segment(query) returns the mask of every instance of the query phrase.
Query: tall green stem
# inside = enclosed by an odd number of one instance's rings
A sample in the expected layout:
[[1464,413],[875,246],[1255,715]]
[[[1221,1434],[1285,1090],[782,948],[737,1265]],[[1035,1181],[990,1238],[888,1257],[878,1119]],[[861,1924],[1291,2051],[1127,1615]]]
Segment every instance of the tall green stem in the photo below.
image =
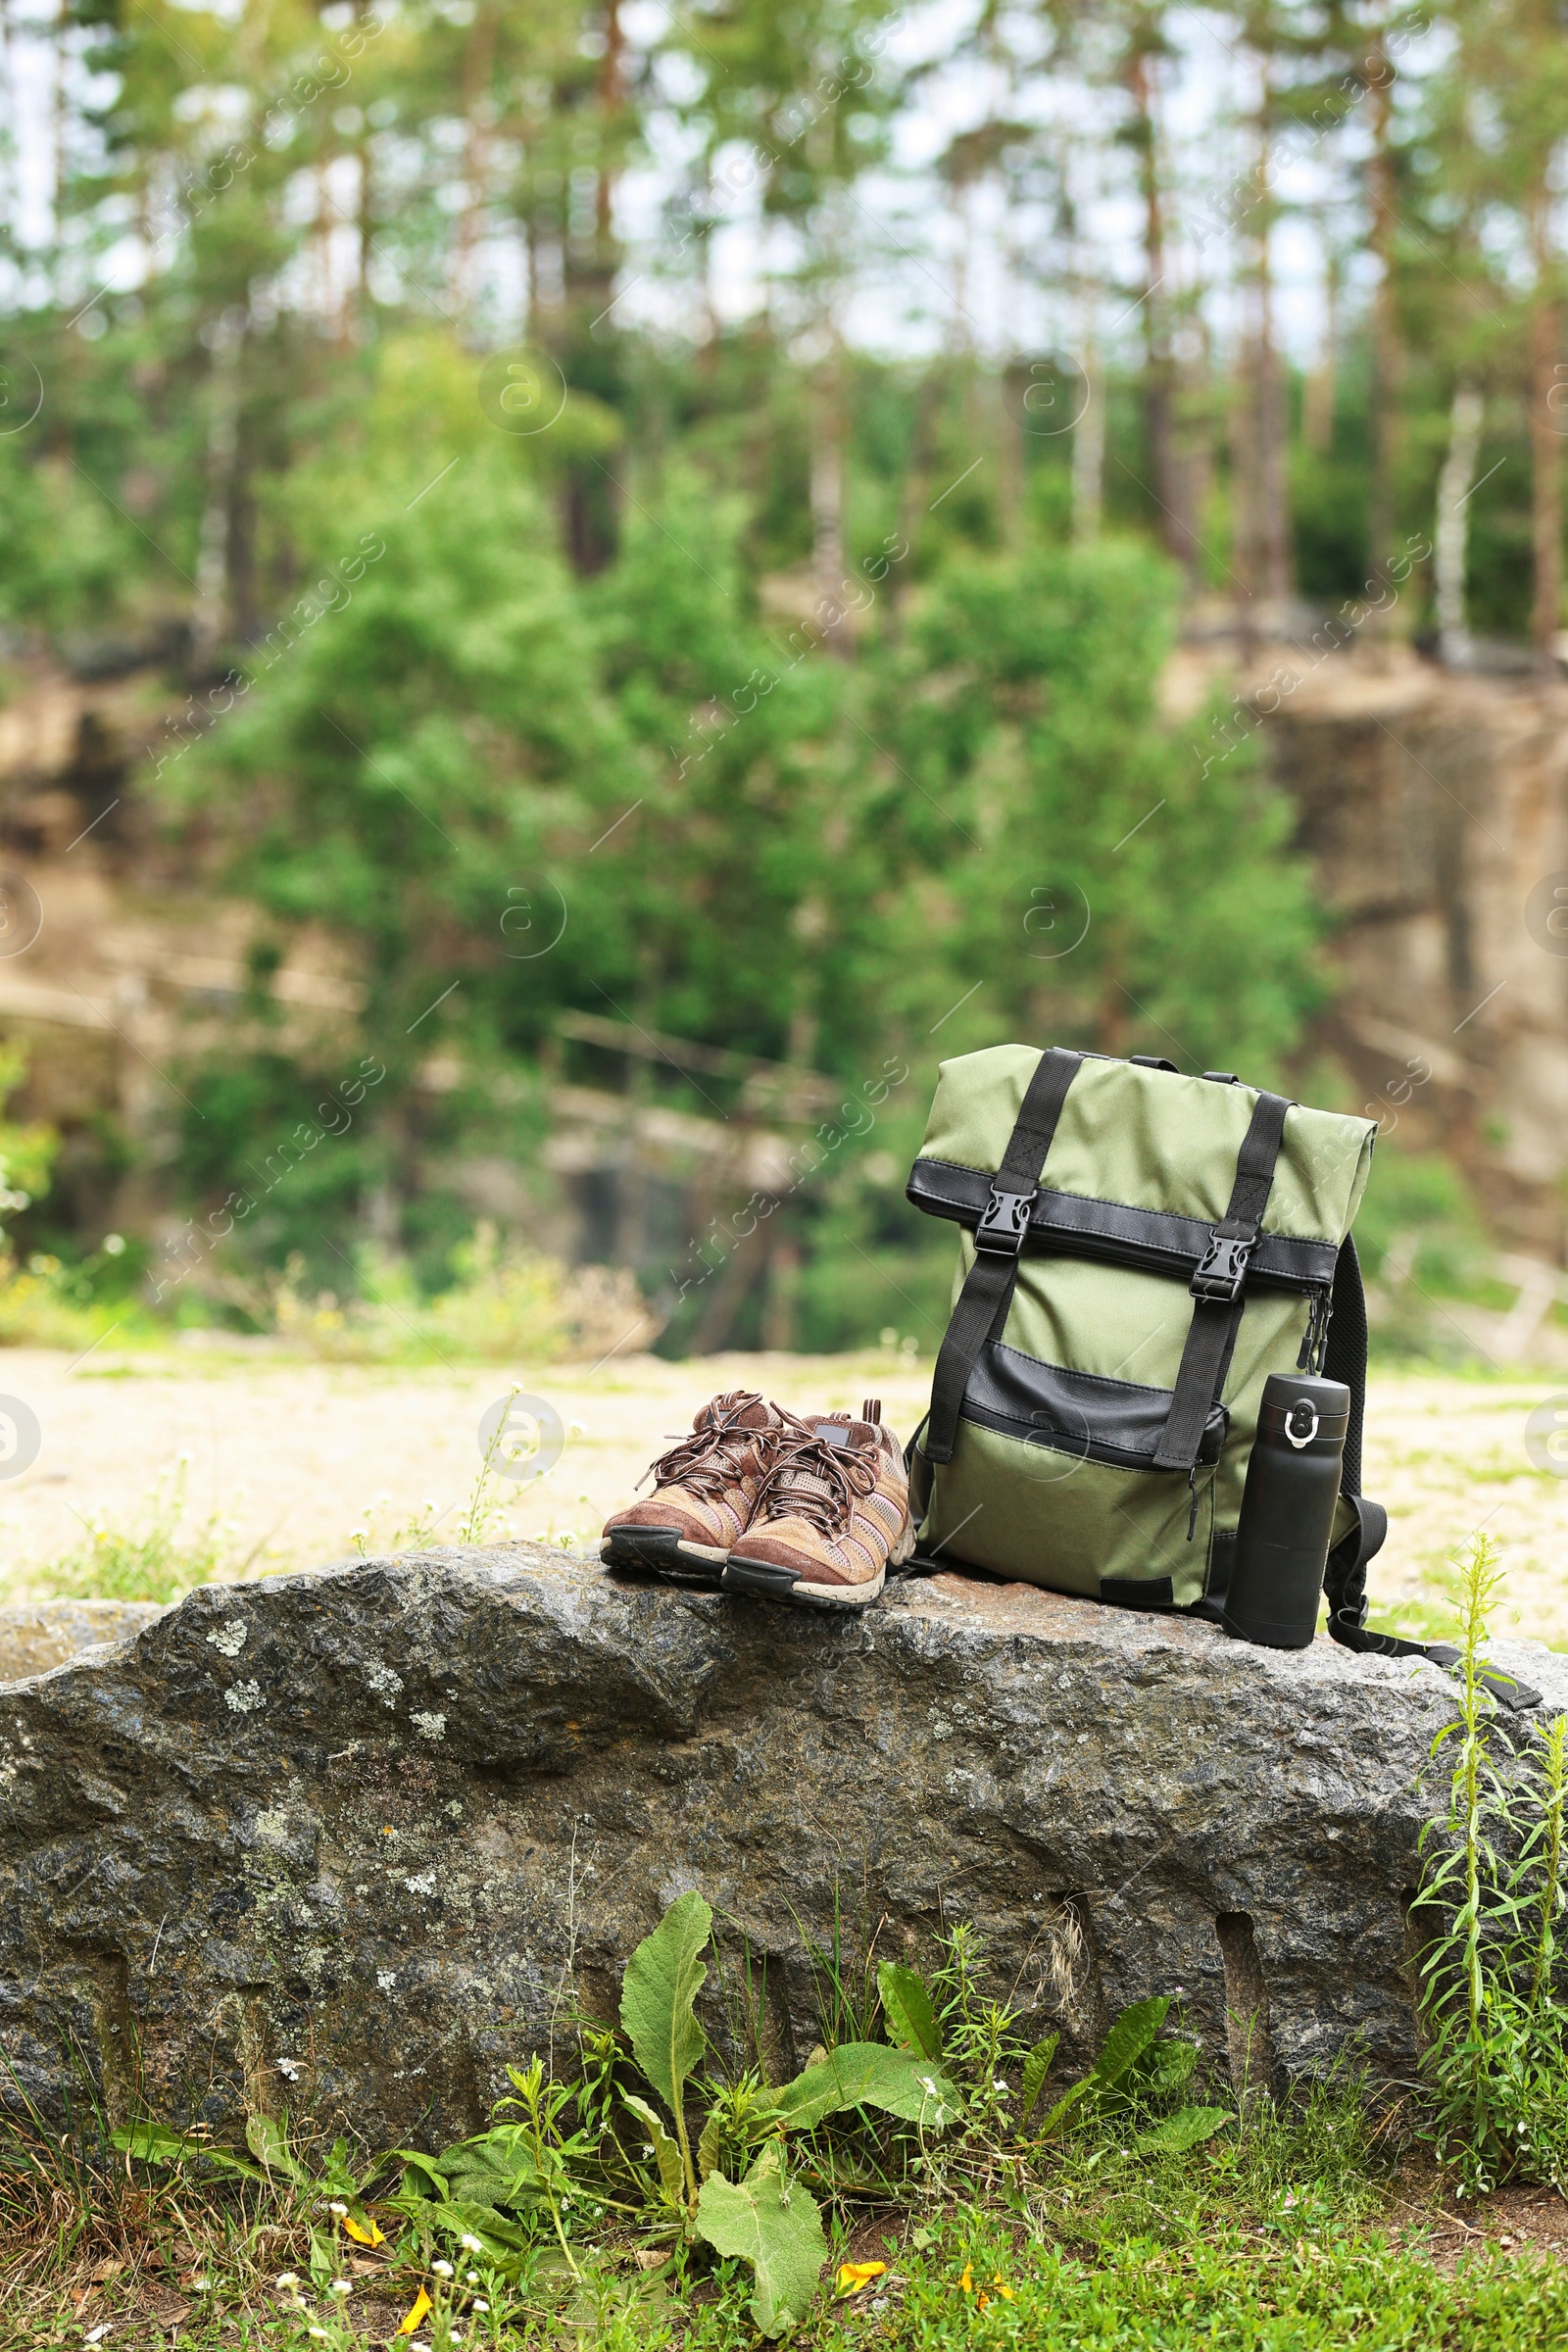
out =
[[1539,2017],[1544,1999],[1549,1998],[1555,1954],[1555,1920],[1561,1897],[1565,1785],[1568,1781],[1568,1718],[1558,1715],[1547,1729],[1544,1769],[1545,1792],[1544,1835],[1542,1858],[1543,1878],[1537,1905],[1537,1930],[1528,2009],[1530,2016]]

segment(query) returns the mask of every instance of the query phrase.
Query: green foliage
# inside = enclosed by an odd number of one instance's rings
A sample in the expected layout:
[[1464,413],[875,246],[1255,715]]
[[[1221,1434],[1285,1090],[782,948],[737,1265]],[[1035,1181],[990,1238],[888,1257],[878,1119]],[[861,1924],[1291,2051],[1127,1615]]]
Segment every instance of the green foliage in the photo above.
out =
[[1479,1534],[1471,1542],[1462,1576],[1459,1708],[1432,1745],[1449,1766],[1447,1808],[1422,1833],[1427,1866],[1416,1905],[1428,1914],[1429,1936],[1421,1964],[1428,2035],[1422,2057],[1433,2094],[1433,2135],[1472,2194],[1514,2176],[1568,2186],[1568,2017],[1558,1927],[1565,1903],[1563,1824],[1568,1783],[1568,1717],[1526,1729],[1523,1741],[1498,1741],[1495,1677],[1484,1654],[1489,1620],[1501,1581],[1494,1540]]
[[826,2117],[867,2107],[936,2132],[957,2121],[961,2105],[946,2076],[919,2051],[877,2043],[847,2042],[840,2045],[776,2093],[773,2110],[785,2129],[811,2129]]
[[[621,2351],[679,2339],[697,2352],[740,2352],[752,2335],[808,2331],[828,2352],[875,2341],[933,2352],[974,2340],[1167,2352],[1270,2343],[1333,2352],[1348,2341],[1380,2352],[1528,2352],[1568,2328],[1561,2267],[1479,2245],[1455,2267],[1435,2261],[1403,2174],[1397,2236],[1386,2228],[1390,2184],[1401,2161],[1396,2110],[1378,2111],[1348,2076],[1256,2108],[1246,2129],[1201,2142],[1169,2111],[1192,2068],[1162,2032],[1169,2009],[1157,2001],[1135,2004],[1113,2027],[1072,2129],[999,2141],[969,2078],[958,2124],[900,2180],[873,2188],[887,2269],[868,2283],[847,2272],[834,2307],[816,2307],[829,2231],[803,2176],[817,2183],[838,2132],[850,2147],[864,2125],[854,2113],[801,2140],[793,2180],[773,2126],[731,2167],[706,2160],[690,2238],[680,2242],[685,2184],[677,2154],[666,2202],[610,2129],[634,2106],[640,2129],[659,2121],[653,2104],[628,2088],[625,2043],[603,2027],[583,2027],[577,2082],[550,2083],[538,2059],[513,2073],[514,2094],[489,2130],[435,2156],[405,2150],[367,2169],[339,2142],[324,2150],[289,2117],[253,2119],[242,2156],[145,2121],[115,2132],[113,2144],[136,2171],[131,2191],[144,2214],[171,2178],[170,2224],[186,2240],[222,2231],[203,2270],[232,2273],[240,2245],[254,2241],[269,2341],[350,2348],[353,2319],[331,2286],[372,2243],[383,2265],[378,2293],[399,2296],[424,2342],[508,2341],[570,2334]],[[977,1937],[952,1930],[926,1996],[950,2065],[978,2066],[991,2034]],[[744,2138],[780,2097],[752,2076],[731,2084],[723,2129],[704,2127],[710,2153],[731,2128]],[[280,2242],[303,2247],[302,2272],[274,2284]],[[677,1924],[675,1973],[691,1980],[690,1915]],[[1007,2042],[1001,2055],[1011,2072],[1041,2059]]]
[[685,2082],[703,2055],[707,2039],[695,2013],[695,2002],[708,1975],[700,1957],[710,1936],[712,1913],[695,1889],[677,1898],[657,1930],[640,1943],[628,1963],[622,1986],[621,2019],[639,2067],[673,2114],[688,2200],[697,2193],[684,2112]]
[[752,2265],[757,2290],[750,2307],[762,2335],[775,2339],[807,2319],[815,2300],[819,2275],[828,2250],[818,2206],[799,2184],[787,2181],[776,2143],[767,2145],[740,2183],[732,2183],[714,2173],[703,2184],[697,2209],[697,2229],[720,2255],[740,2257]]
[[186,1464],[183,1456],[149,1489],[144,1523],[138,1531],[115,1527],[100,1518],[86,1526],[84,1543],[39,1571],[40,1581],[52,1592],[83,1597],[172,1602],[197,1586],[214,1581],[230,1562],[230,1530],[216,1515],[194,1525],[187,1522]]
[[900,2047],[935,2059],[941,2055],[941,2034],[924,1982],[914,1970],[885,1959],[878,1966],[877,1983],[890,2038]]
[[[1039,2131],[1047,2138],[1072,2119],[1079,2123],[1137,2113],[1180,2095],[1194,2071],[1199,2053],[1193,2043],[1160,2037],[1171,2004],[1169,1996],[1159,1996],[1127,2006],[1112,2025],[1090,2074],[1071,2086],[1046,2117]],[[1189,2149],[1235,2120],[1232,2109],[1185,2104],[1134,2137],[1138,2149],[1173,2153]]]

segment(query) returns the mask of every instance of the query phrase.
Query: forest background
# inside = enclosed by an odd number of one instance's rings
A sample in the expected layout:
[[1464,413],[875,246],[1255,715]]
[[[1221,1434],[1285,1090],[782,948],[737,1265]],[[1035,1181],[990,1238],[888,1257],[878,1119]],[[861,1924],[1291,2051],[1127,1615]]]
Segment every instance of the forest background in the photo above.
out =
[[[185,889],[248,903],[250,986],[227,1030],[172,1056],[155,1138],[95,1120],[9,1128],[12,1272],[53,1301],[256,1330],[490,1287],[495,1314],[562,1315],[535,1258],[566,1184],[548,1148],[563,1086],[790,1146],[782,1176],[579,1175],[580,1253],[629,1267],[660,1347],[932,1345],[951,1252],[901,1199],[938,1057],[1009,1037],[1169,1055],[1357,1108],[1311,1029],[1334,985],[1332,933],[1279,796],[1227,694],[1178,724],[1156,691],[1181,634],[1249,649],[1336,613],[1439,660],[1555,668],[1562,618],[1563,198],[1568,20],[1553,0],[1179,8],[1150,0],[1026,5],[527,0],[3,0],[0,153],[0,603],[8,695],[49,662],[144,679],[148,742],[120,812]],[[335,942],[363,1007],[325,1046],[294,1044],[268,985],[303,932]],[[1390,1158],[1367,1217],[1370,1259],[1415,1217],[1452,1238],[1473,1222],[1451,1170]],[[461,1172],[480,1160],[514,1167],[538,1207],[480,1229]],[[104,1235],[137,1158],[167,1216]]]

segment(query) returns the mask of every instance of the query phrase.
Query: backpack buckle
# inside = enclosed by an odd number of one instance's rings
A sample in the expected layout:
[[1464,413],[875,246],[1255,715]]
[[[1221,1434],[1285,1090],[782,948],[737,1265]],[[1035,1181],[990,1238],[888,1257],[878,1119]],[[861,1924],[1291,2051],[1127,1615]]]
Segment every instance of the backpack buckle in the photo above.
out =
[[1191,1295],[1197,1298],[1232,1303],[1241,1297],[1250,1260],[1257,1239],[1255,1234],[1239,1236],[1225,1235],[1217,1228],[1210,1233],[1205,1250],[1196,1269],[1190,1285]]
[[993,1184],[987,1206],[977,1225],[974,1238],[977,1251],[1017,1256],[1028,1230],[1030,1209],[1038,1194],[1038,1186],[1025,1194],[1010,1192]]

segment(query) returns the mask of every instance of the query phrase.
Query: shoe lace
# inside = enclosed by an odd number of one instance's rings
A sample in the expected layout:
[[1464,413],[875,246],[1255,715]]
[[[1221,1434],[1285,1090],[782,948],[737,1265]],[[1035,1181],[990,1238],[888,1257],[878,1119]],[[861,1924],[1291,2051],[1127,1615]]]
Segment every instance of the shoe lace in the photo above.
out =
[[869,1494],[876,1485],[876,1466],[869,1450],[850,1450],[808,1433],[785,1439],[772,1465],[766,1470],[757,1500],[753,1523],[788,1516],[802,1518],[829,1538],[841,1533],[853,1513],[855,1499]]
[[761,1471],[763,1464],[758,1441],[770,1433],[738,1427],[738,1416],[756,1399],[742,1391],[714,1399],[704,1427],[685,1434],[639,1480],[639,1490],[651,1477],[656,1488],[678,1484],[699,1496],[712,1498],[750,1468]]

